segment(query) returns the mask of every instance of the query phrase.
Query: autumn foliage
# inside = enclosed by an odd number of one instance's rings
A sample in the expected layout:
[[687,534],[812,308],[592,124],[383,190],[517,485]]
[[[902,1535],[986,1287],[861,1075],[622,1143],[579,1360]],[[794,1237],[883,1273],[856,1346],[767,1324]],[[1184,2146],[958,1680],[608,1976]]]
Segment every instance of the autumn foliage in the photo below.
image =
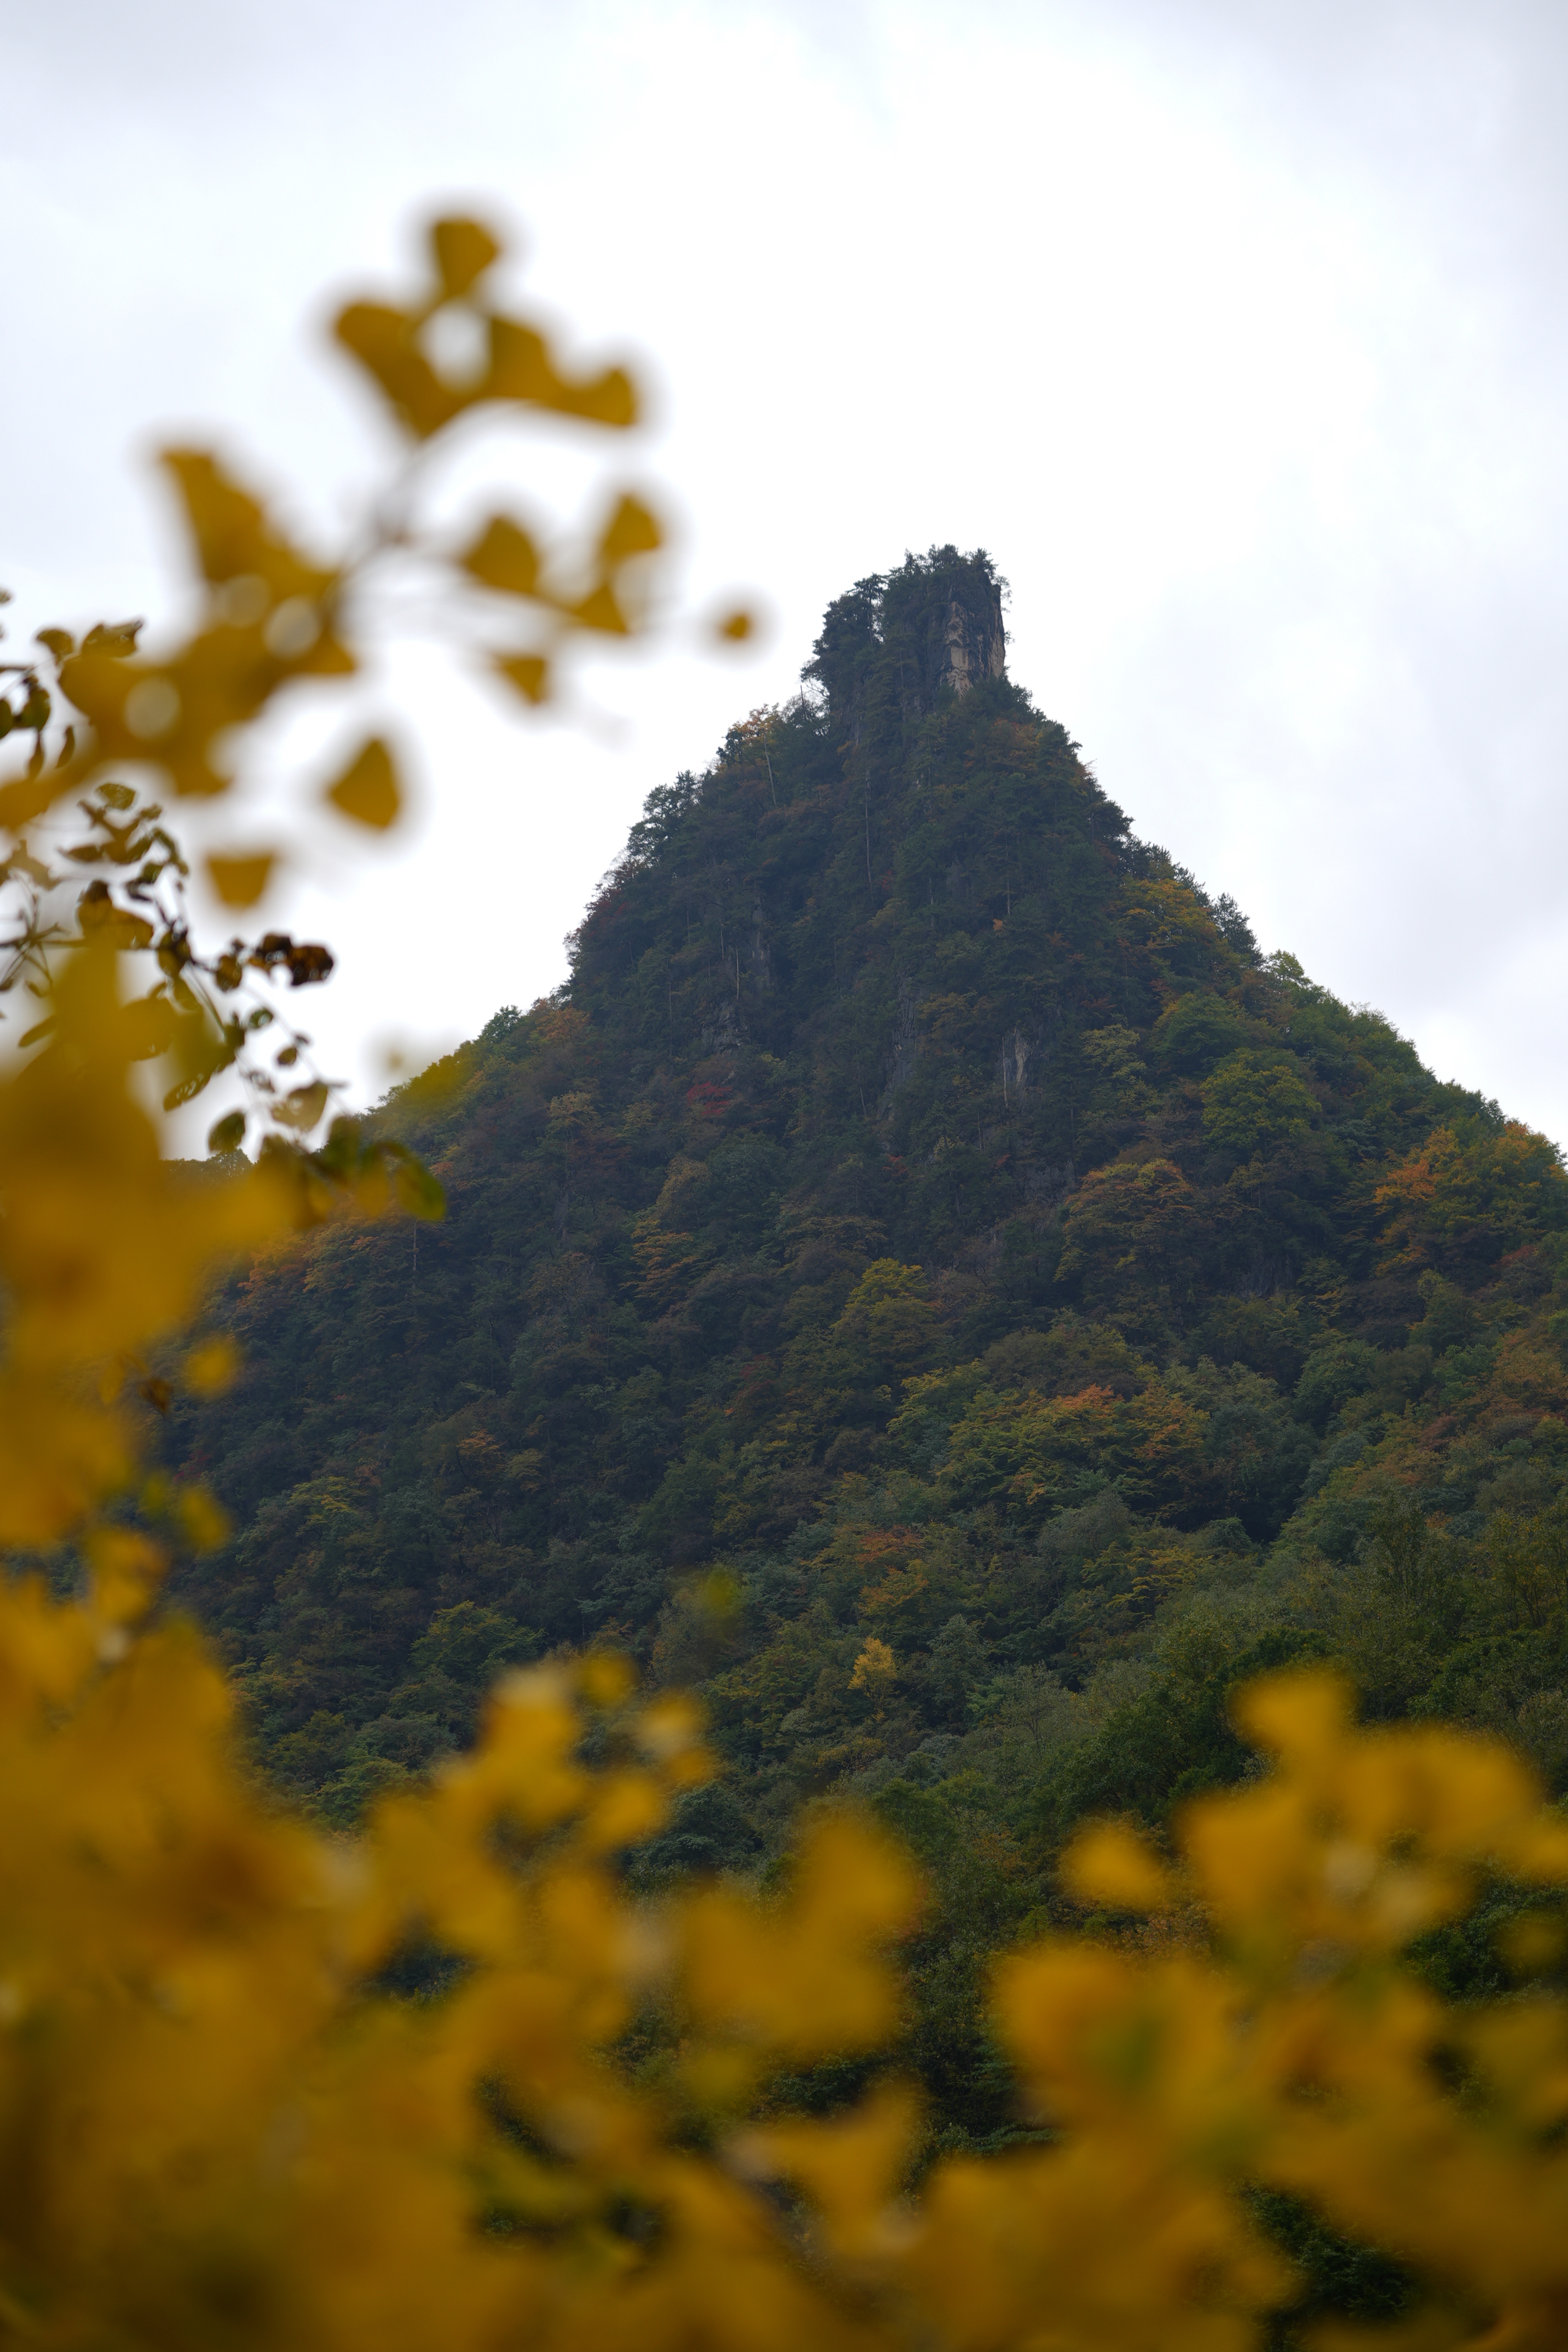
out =
[[[515,1673],[493,1695],[481,1743],[426,1791],[383,1800],[359,1839],[328,1838],[278,1812],[237,1764],[228,1687],[196,1637],[178,1623],[136,1633],[135,1551],[105,1546],[93,1600],[62,1604],[26,1580],[0,1605],[0,1782],[5,1800],[0,1948],[0,2311],[19,2341],[142,2345],[778,2347],[1245,2347],[1298,2284],[1257,2218],[1258,2193],[1281,2190],[1412,2266],[1428,2342],[1554,2346],[1568,2317],[1567,2002],[1543,1991],[1481,2009],[1447,2009],[1401,1963],[1406,1948],[1500,1872],[1550,1897],[1512,1931],[1521,1971],[1549,1965],[1558,1948],[1568,1831],[1504,1751],[1438,1730],[1357,1734],[1331,1677],[1287,1676],[1254,1688],[1244,1721],[1274,1766],[1268,1778],[1190,1809],[1170,1859],[1114,1824],[1085,1834],[1065,1861],[1067,1886],[1102,1925],[1013,1953],[997,1969],[994,2011],[1037,2144],[1002,2156],[922,2162],[919,2098],[886,2074],[829,2114],[795,2112],[784,2086],[821,2060],[875,2054],[894,2032],[900,1997],[889,1950],[921,1901],[910,1869],[867,1827],[826,1813],[804,1829],[784,1883],[765,1896],[717,1885],[653,1903],[627,1893],[621,1859],[709,1769],[683,1702],[637,1703],[614,1660]],[[411,1998],[405,1969],[424,1956],[425,1995]]]

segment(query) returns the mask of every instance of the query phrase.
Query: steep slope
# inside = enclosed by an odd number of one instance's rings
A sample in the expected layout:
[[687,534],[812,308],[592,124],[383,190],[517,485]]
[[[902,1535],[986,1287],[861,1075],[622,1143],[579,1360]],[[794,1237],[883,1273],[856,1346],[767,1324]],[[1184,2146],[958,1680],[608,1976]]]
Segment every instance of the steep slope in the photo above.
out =
[[447,1187],[445,1225],[334,1226],[248,1276],[220,1306],[247,1350],[244,1381],[173,1433],[237,1515],[236,1538],[180,1589],[229,1650],[270,1767],[336,1818],[466,1735],[483,1685],[504,1663],[589,1638],[630,1645],[656,1676],[702,1682],[731,1778],[697,1799],[655,1864],[742,1863],[765,1852],[801,1798],[845,1784],[874,1797],[939,1866],[949,1901],[932,1928],[928,2080],[976,2130],[985,2123],[970,1994],[980,1952],[1049,1895],[1044,1859],[1085,1806],[1133,1806],[1157,1820],[1174,1792],[1241,1768],[1223,1698],[1249,1662],[1317,1646],[1349,1657],[1376,1708],[1435,1706],[1495,1724],[1568,1779],[1562,1656],[1568,1542],[1555,1507],[1568,1461],[1563,1174],[1552,1146],[1430,1073],[1383,1018],[1341,1005],[1161,851],[1137,842],[1068,740],[1005,675],[1000,585],[987,559],[942,549],[859,584],[829,609],[800,700],[735,726],[709,771],[658,789],[576,936],[568,986],[525,1014],[513,1010],[386,1108]]

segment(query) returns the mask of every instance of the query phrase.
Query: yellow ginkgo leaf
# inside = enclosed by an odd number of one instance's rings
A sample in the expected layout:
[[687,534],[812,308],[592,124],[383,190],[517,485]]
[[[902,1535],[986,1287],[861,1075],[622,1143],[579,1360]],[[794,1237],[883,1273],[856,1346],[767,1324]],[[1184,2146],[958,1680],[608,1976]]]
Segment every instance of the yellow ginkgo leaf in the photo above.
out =
[[1109,1822],[1093,1826],[1078,1837],[1062,1858],[1059,1873],[1064,1887],[1078,1901],[1128,1911],[1156,1911],[1167,1908],[1175,1897],[1175,1883],[1142,1839],[1123,1823]]
[[319,1123],[326,1108],[330,1091],[325,1082],[318,1080],[291,1091],[272,1106],[272,1116],[280,1123],[300,1133],[307,1133]]
[[607,1707],[616,1706],[627,1697],[635,1685],[636,1672],[628,1658],[616,1651],[589,1652],[584,1658],[579,1670],[579,1685],[584,1696],[595,1706]]
[[731,2158],[743,2172],[763,2178],[782,2177],[797,2182],[822,2213],[834,2249],[847,2254],[872,2253],[899,2243],[892,2200],[911,2149],[921,2102],[913,2085],[884,2082],[857,2107],[826,2122],[817,2118],[774,2122],[739,2136],[731,2147]]
[[638,404],[633,382],[623,369],[614,368],[596,378],[574,383],[557,372],[542,337],[522,321],[497,316],[490,320],[490,365],[484,390],[487,397],[513,400],[623,430],[637,422]]
[[221,1394],[232,1385],[240,1367],[239,1349],[228,1333],[217,1333],[196,1344],[187,1352],[182,1369],[183,1384],[195,1395],[208,1397]]
[[344,817],[375,830],[386,830],[396,821],[403,804],[393,755],[384,739],[374,738],[367,741],[332,784],[326,789],[324,796]]
[[1237,1694],[1232,1703],[1233,1716],[1242,1734],[1259,1748],[1294,1765],[1326,1754],[1342,1736],[1351,1717],[1351,1691],[1343,1677],[1331,1672],[1311,1669],[1252,1684]]
[[226,1542],[232,1528],[231,1517],[206,1487],[198,1486],[178,1490],[173,1500],[173,1513],[184,1537],[193,1550],[199,1552],[216,1550]]
[[493,666],[531,705],[541,705],[550,698],[550,664],[543,656],[520,655],[494,656]]
[[145,918],[115,905],[107,884],[99,879],[88,885],[78,901],[78,919],[83,937],[121,950],[135,951],[151,946],[154,928]]
[[429,233],[432,261],[445,299],[457,299],[466,295],[489,268],[500,257],[502,248],[486,226],[470,219],[452,216],[433,222]]
[[601,634],[627,635],[631,633],[631,625],[609,583],[605,582],[570,608],[571,616],[580,626]]
[[[270,606],[291,598],[320,599],[335,578],[331,570],[309,562],[271,521],[261,504],[237,483],[210,452],[175,446],[162,452],[162,461],[179,491],[204,577],[215,586],[239,582],[255,583],[261,594],[252,600],[251,620],[259,620]],[[241,598],[224,609],[237,625],[248,601]]]
[[336,337],[376,381],[399,420],[419,439],[428,438],[484,394],[483,384],[460,390],[443,381],[420,348],[416,339],[423,317],[379,303],[359,302],[346,306],[334,323]]
[[508,518],[499,514],[491,518],[478,539],[459,560],[465,571],[486,585],[514,594],[532,596],[537,589],[541,567],[539,553],[531,536]]
[[226,906],[242,908],[255,905],[264,894],[279,858],[276,852],[227,855],[212,853],[205,861],[208,877],[218,898]]
[[134,1000],[121,1008],[119,1024],[128,1060],[152,1060],[168,1050],[175,1040],[181,1018],[161,986],[145,997]]
[[603,565],[612,567],[636,555],[657,551],[664,544],[664,536],[658,520],[645,504],[628,493],[621,497],[601,537],[598,553]]
[[0,1547],[32,1551],[56,1544],[90,1509],[127,1480],[134,1456],[128,1430],[121,1414],[73,1395],[64,1386],[42,1388],[32,1371],[0,1373]]

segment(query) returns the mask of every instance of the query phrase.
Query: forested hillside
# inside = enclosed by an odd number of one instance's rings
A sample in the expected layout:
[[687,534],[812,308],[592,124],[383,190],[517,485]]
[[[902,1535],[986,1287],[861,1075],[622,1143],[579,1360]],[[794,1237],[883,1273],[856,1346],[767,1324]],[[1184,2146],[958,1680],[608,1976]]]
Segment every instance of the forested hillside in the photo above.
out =
[[1225,1694],[1258,1665],[1318,1651],[1347,1660],[1373,1717],[1428,1711],[1499,1728],[1567,1786],[1568,1183],[1552,1146],[1429,1071],[1379,1014],[1346,1007],[1283,955],[1261,959],[1241,912],[1132,833],[1058,726],[1005,676],[1000,584],[988,560],[946,548],[860,583],[830,608],[798,701],[737,724],[709,770],[658,789],[574,939],[570,982],[528,1013],[511,1010],[384,1111],[447,1188],[443,1225],[333,1223],[251,1270],[216,1307],[244,1345],[246,1374],[223,1400],[175,1408],[173,1444],[235,1514],[234,1539],[187,1572],[179,1595],[226,1644],[269,1769],[334,1820],[468,1738],[484,1685],[508,1663],[589,1641],[631,1648],[655,1680],[701,1685],[728,1778],[694,1796],[642,1869],[764,1866],[802,1801],[846,1789],[875,1803],[928,1860],[940,1893],[918,1949],[912,2049],[955,2134],[1003,2127],[1006,2104],[974,2001],[984,1955],[1053,1905],[1050,1855],[1085,1811],[1131,1810],[1157,1826],[1180,1795],[1244,1769]]

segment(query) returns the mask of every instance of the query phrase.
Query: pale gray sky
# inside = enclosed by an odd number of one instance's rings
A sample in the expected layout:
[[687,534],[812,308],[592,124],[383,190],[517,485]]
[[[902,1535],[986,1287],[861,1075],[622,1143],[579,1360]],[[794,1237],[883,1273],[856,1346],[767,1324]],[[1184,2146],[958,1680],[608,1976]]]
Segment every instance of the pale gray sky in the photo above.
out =
[[[324,527],[366,474],[366,410],[316,333],[327,289],[393,273],[429,199],[482,203],[528,231],[521,289],[570,322],[582,349],[639,352],[658,385],[658,415],[632,466],[679,506],[688,601],[754,582],[775,624],[756,658],[600,665],[584,683],[601,720],[511,729],[482,687],[450,688],[422,656],[385,689],[422,736],[423,825],[353,865],[324,835],[277,914],[330,936],[346,965],[318,1010],[334,1069],[368,1077],[353,1041],[370,1030],[451,1038],[561,977],[561,942],[651,784],[706,761],[731,718],[790,692],[827,598],[932,540],[987,545],[1013,583],[1011,669],[1070,730],[1130,815],[1342,995],[1384,1008],[1435,1066],[1568,1139],[1561,1009],[1568,993],[1567,343],[1563,306],[1568,13],[1521,0],[1083,0],[639,5],[147,0],[134,11],[86,0],[64,20],[11,0],[0,188],[11,229],[0,415],[10,456],[0,566],[33,623],[172,607],[164,512],[142,458],[161,434],[205,432]],[[519,475],[570,513],[603,468],[561,433],[532,444]],[[447,951],[416,961],[403,943],[433,905],[452,909]]]

